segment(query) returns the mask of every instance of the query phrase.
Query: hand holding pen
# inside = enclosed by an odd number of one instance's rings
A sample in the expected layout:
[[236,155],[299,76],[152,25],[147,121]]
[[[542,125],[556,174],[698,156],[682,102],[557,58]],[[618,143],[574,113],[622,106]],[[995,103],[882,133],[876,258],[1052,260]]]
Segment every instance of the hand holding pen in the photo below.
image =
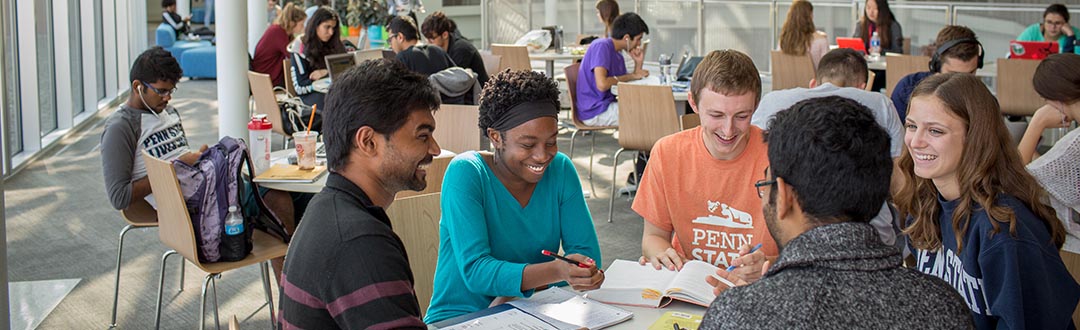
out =
[[739,248],[739,257],[733,259],[726,271],[732,273],[737,277],[748,283],[756,282],[762,275],[763,269],[767,269],[767,260],[763,251],[759,251],[763,244],[759,243],[751,248],[749,244],[744,245]]
[[577,254],[572,254],[565,256],[546,250],[542,250],[541,253],[559,260],[558,262],[566,265],[565,270],[567,274],[566,282],[571,285],[573,289],[581,291],[597,289],[605,278],[603,272],[598,269],[594,260],[583,255]]

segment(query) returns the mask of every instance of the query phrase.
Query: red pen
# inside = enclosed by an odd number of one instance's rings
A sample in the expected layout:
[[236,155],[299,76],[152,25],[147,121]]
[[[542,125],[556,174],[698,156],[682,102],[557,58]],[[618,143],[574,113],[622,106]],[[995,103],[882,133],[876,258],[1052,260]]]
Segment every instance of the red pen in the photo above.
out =
[[557,259],[562,260],[575,265],[581,268],[591,268],[591,266],[565,257],[553,252],[546,250],[542,250],[541,252],[543,255],[552,257]]

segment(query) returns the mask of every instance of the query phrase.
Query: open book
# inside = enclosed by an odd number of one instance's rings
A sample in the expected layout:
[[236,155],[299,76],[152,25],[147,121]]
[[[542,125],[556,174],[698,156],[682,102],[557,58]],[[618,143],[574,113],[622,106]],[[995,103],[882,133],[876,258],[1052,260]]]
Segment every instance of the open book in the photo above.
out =
[[602,329],[631,319],[634,314],[626,310],[581,297],[573,292],[560,287],[554,287],[536,293],[527,299],[514,300],[502,305],[439,322],[431,325],[439,329],[467,329],[471,330],[494,329],[527,329],[531,330],[554,329],[558,330],[569,329]]
[[[588,293],[588,298],[607,303],[659,308],[670,303],[671,299],[675,299],[706,307],[716,298],[711,285],[706,282],[706,278],[715,274],[718,268],[708,263],[696,260],[686,262],[680,272],[663,268],[657,271],[651,264],[641,265],[637,261],[615,260],[605,272],[605,280],[600,289]],[[733,287],[734,285],[724,279],[720,280]]]
[[271,168],[257,175],[253,181],[258,183],[267,182],[300,183],[310,183],[315,181],[326,173],[326,166],[316,166],[311,170],[301,170],[298,165],[274,164]]

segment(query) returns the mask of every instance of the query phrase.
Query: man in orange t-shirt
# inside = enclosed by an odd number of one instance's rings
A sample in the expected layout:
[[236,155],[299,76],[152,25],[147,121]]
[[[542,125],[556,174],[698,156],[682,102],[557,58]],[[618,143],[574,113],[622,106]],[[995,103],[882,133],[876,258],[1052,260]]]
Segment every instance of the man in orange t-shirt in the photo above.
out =
[[[780,252],[765,223],[755,182],[764,178],[769,163],[761,129],[751,125],[751,118],[760,98],[761,84],[758,71],[749,57],[737,50],[711,51],[694,71],[688,103],[700,116],[701,126],[662,138],[655,145],[632,208],[646,220],[643,235],[641,264],[650,263],[657,268],[681,269],[684,261],[694,259],[704,261],[722,268],[737,266],[733,274],[748,283],[760,278],[762,270],[767,266],[766,257],[775,258]],[[757,251],[749,252],[757,244],[763,245]]]

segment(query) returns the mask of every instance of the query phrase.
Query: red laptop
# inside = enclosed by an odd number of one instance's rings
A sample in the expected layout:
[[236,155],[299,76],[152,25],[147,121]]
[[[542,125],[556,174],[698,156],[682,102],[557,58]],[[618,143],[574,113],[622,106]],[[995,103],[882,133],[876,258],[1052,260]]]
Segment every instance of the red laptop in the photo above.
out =
[[1015,59],[1032,59],[1039,60],[1044,59],[1051,54],[1058,53],[1060,48],[1057,42],[1022,41],[1016,41],[1014,40],[1009,43],[1010,58]]
[[866,54],[867,50],[861,38],[857,38],[837,37],[836,40],[838,48],[847,48],[862,52],[862,53]]

